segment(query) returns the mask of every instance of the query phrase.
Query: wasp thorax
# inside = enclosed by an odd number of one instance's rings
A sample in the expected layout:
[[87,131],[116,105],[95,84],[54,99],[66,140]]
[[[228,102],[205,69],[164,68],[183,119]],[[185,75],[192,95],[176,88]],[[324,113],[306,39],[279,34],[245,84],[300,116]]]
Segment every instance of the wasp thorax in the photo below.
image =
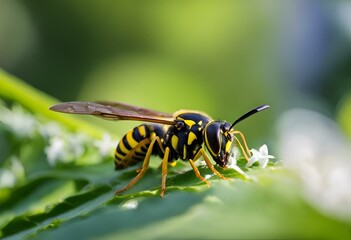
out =
[[214,121],[207,124],[204,130],[204,139],[205,145],[209,151],[216,163],[223,167],[227,165],[232,143],[233,136],[230,130],[231,126],[229,123],[222,121]]

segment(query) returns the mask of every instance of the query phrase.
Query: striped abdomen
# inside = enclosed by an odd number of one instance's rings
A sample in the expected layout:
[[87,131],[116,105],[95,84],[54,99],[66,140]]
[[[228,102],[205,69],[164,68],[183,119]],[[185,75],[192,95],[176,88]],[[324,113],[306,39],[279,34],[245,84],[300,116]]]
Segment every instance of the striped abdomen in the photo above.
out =
[[[151,141],[157,136],[163,139],[165,133],[165,129],[161,125],[153,124],[141,124],[126,133],[120,141],[117,146],[115,153],[115,169],[122,169],[135,164],[144,160],[147,151],[149,147]],[[160,154],[160,149],[156,144],[153,150],[153,154]]]

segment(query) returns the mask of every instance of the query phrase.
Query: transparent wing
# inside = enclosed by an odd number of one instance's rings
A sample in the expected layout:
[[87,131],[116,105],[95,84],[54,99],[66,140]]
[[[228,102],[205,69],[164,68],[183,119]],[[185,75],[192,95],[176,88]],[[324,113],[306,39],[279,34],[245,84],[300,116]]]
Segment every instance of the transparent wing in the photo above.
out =
[[118,109],[131,111],[132,112],[143,115],[148,116],[158,117],[173,118],[173,115],[171,114],[158,111],[150,109],[148,109],[132,105],[124,103],[119,102],[103,101],[99,101],[95,103],[113,107]]
[[134,106],[122,103],[110,102],[64,102],[50,107],[50,110],[60,112],[73,114],[77,114],[90,115],[110,120],[133,120],[166,124],[170,125],[174,124],[174,119],[172,115],[160,112]]

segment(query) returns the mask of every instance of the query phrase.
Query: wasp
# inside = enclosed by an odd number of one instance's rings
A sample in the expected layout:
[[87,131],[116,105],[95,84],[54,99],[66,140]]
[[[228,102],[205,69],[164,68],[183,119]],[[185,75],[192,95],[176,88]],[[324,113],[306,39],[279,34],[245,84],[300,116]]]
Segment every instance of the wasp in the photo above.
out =
[[216,164],[223,168],[227,167],[234,141],[240,148],[247,161],[251,155],[243,133],[233,129],[235,125],[250,116],[265,109],[269,108],[269,105],[263,105],[255,108],[241,116],[231,124],[225,121],[214,120],[208,115],[200,111],[182,110],[170,114],[118,102],[103,102],[65,102],[52,106],[49,110],[65,113],[90,115],[110,120],[133,120],[146,122],[130,130],[122,137],[117,146],[115,152],[115,170],[123,169],[135,164],[142,162],[142,167],[137,172],[139,173],[126,186],[121,189],[116,191],[115,194],[121,193],[129,189],[133,186],[143,177],[149,166],[150,158],[153,154],[162,158],[161,168],[162,170],[161,197],[163,197],[166,189],[166,180],[168,164],[174,165],[179,158],[184,161],[188,161],[197,177],[208,185],[209,183],[200,173],[195,163],[201,156],[208,167],[214,174],[222,179],[227,179],[220,173],[216,169],[205,151],[206,148]]

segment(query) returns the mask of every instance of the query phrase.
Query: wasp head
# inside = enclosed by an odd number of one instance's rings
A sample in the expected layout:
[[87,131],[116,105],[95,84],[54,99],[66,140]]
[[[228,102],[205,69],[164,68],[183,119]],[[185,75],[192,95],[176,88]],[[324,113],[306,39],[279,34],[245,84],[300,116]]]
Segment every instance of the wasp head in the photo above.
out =
[[227,165],[229,157],[234,136],[231,130],[231,126],[229,123],[222,121],[212,121],[207,124],[204,130],[204,140],[206,148],[208,149],[212,157],[216,163],[222,167],[224,167]]
[[269,105],[262,105],[255,108],[244,114],[236,120],[230,125],[229,123],[222,121],[213,121],[208,123],[204,129],[204,141],[206,146],[214,160],[218,164],[222,167],[225,167],[227,164],[230,156],[230,152],[232,148],[232,143],[235,137],[234,136],[235,131],[233,129],[236,124],[249,117],[256,113],[269,108]]

